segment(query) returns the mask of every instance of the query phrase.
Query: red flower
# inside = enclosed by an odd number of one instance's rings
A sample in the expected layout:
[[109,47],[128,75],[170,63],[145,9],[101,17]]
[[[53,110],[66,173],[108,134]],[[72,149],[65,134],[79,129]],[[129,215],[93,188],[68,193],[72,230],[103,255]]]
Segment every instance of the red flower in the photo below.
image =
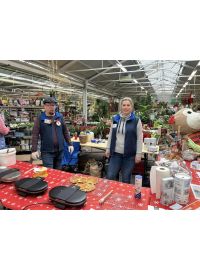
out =
[[174,124],[175,122],[175,118],[173,114],[169,119],[168,122],[170,124]]

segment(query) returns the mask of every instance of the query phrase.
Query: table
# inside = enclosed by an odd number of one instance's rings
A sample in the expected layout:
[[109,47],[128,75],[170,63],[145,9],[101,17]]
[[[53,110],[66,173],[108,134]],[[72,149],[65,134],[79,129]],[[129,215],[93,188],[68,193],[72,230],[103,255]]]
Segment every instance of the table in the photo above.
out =
[[[94,191],[87,193],[87,201],[84,207],[78,209],[84,210],[94,209],[95,210],[102,210],[106,209],[113,210],[147,210],[149,205],[150,197],[150,188],[142,188],[142,198],[138,200],[134,198],[134,186],[132,185],[106,179],[98,178],[98,182]],[[21,210],[25,209],[34,210],[58,210],[55,206],[51,204],[51,202],[48,197],[48,191],[52,188],[56,186],[63,185],[67,186],[71,185],[70,179],[74,174],[49,168],[48,169],[48,175],[45,180],[48,182],[48,190],[45,194],[37,196],[31,196],[23,197],[18,195],[15,189],[14,184],[10,183],[0,183],[0,198],[1,202],[5,208],[15,210]],[[31,171],[26,174],[24,173],[35,166],[35,165],[25,162],[17,161],[16,165],[15,165],[9,167],[15,168],[19,168],[21,172],[21,178],[26,177],[32,177],[33,171]],[[103,205],[99,205],[99,199],[109,192],[111,189],[113,192]],[[72,209],[76,209],[78,208],[69,208]]]
[[[151,194],[150,197],[150,205],[160,208],[166,209],[167,210],[171,210],[170,206],[171,205],[167,206],[160,204],[160,199],[156,199],[156,194]],[[196,170],[190,168],[190,162],[187,161],[186,164],[187,166],[190,170],[192,174],[192,184],[195,184],[200,185],[200,177],[198,175]],[[191,202],[197,201],[194,196],[192,191],[190,187],[189,198],[189,203],[187,204],[193,203]],[[173,205],[175,202],[172,204]]]
[[[82,144],[84,143],[80,143],[81,146],[84,147],[96,148],[99,149],[106,150],[107,144],[107,140],[105,140],[105,143],[97,143],[89,142]],[[70,141],[75,142],[80,142],[78,137],[77,139],[72,138],[72,140]]]

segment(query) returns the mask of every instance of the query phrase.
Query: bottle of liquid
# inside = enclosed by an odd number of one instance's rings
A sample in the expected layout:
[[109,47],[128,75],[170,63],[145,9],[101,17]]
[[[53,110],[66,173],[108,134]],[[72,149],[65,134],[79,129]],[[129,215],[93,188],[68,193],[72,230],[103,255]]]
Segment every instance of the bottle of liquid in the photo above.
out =
[[137,199],[141,199],[141,195],[142,181],[142,176],[140,175],[135,175],[135,198]]

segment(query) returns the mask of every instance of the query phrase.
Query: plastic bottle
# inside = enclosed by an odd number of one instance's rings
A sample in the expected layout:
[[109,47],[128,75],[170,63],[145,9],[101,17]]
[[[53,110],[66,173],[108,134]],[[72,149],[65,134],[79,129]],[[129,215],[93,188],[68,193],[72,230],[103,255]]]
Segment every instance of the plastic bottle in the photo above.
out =
[[137,199],[141,199],[141,195],[142,181],[142,176],[140,175],[135,175],[135,198]]

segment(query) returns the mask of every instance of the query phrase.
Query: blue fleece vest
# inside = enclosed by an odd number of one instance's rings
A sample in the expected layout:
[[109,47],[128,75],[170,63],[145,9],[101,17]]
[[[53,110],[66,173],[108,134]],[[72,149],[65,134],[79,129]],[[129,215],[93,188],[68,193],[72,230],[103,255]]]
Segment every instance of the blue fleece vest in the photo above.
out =
[[4,135],[0,134],[0,149],[2,149],[6,148],[5,139]]
[[[49,124],[45,123],[45,119],[50,119],[46,116],[45,112],[42,112],[39,118],[40,120],[40,129],[41,147],[41,151],[44,152],[53,152],[55,151],[54,147],[53,134],[53,128],[52,124]],[[62,114],[61,114],[58,112],[56,112],[54,116],[52,121],[57,122],[55,121],[59,121],[62,124],[58,125],[56,123],[55,128],[57,136],[58,144],[58,150],[60,151],[64,149],[64,143],[63,126],[64,120]]]
[[[126,122],[125,132],[124,151],[124,156],[127,157],[135,156],[136,155],[137,143],[137,125],[139,118],[135,116],[134,112],[133,114],[132,112],[130,117]],[[110,151],[111,155],[115,152],[116,140],[116,134],[120,118],[120,115],[118,114],[113,117],[113,123],[114,127],[112,129],[112,134],[110,147]]]

